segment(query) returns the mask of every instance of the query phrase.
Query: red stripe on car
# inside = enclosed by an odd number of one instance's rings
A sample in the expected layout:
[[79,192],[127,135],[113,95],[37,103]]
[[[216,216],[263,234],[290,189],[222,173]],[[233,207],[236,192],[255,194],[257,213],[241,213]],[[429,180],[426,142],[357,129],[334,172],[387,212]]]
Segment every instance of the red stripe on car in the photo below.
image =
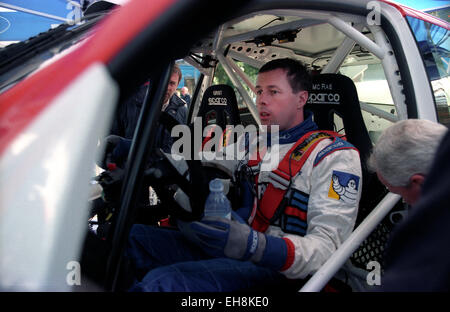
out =
[[94,35],[85,42],[80,47],[49,66],[31,75],[24,80],[0,95],[0,154],[2,154],[17,135],[39,115],[63,89],[88,67],[95,62],[107,63],[147,25],[173,4],[175,0],[136,0],[129,3],[95,26]]

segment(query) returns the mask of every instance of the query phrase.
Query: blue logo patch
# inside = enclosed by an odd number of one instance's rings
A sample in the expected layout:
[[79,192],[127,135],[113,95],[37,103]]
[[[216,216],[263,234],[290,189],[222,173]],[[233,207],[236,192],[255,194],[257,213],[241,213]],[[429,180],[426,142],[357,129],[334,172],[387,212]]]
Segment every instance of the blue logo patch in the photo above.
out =
[[360,177],[353,174],[348,173],[334,170],[336,171],[333,171],[328,194],[328,197],[343,201],[346,203],[352,204],[356,203],[358,197],[359,191],[359,183]]

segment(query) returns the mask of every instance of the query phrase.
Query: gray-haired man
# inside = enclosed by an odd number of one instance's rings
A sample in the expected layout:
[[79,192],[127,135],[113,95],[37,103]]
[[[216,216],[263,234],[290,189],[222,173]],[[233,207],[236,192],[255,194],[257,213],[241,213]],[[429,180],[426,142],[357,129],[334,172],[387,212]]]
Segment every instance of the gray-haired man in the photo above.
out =
[[384,131],[377,142],[369,159],[369,168],[376,172],[379,179],[391,192],[401,195],[406,203],[412,205],[417,202],[420,196],[423,183],[430,169],[436,151],[443,137],[447,130],[445,126],[428,120],[412,119],[400,121],[391,126]]

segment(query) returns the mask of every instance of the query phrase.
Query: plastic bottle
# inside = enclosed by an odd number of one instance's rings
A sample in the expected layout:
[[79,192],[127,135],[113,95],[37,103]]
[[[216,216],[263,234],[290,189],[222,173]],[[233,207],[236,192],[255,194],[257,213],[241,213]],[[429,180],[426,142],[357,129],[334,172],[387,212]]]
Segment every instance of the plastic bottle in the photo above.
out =
[[224,186],[220,179],[215,179],[210,181],[209,185],[210,193],[207,198],[205,203],[204,216],[214,216],[226,218],[231,220],[231,203],[223,192]]

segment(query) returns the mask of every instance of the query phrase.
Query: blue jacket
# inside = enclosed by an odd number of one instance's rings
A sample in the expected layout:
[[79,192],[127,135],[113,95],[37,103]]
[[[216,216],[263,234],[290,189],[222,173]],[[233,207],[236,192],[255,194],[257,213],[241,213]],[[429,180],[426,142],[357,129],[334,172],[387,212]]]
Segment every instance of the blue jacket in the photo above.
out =
[[[169,104],[165,110],[168,114],[175,118],[180,124],[187,124],[187,106],[185,101],[180,98],[175,94],[171,98]],[[173,138],[172,138],[170,133],[166,128],[165,130],[161,124],[158,128],[157,135],[156,147],[161,148],[165,153],[170,153],[173,142]]]
[[[117,135],[129,139],[133,138],[134,133],[141,110],[144,99],[149,85],[145,84],[138,89],[138,91],[119,107],[110,134]],[[187,120],[187,108],[186,103],[175,94],[171,98],[166,111],[182,124],[186,124]],[[166,138],[160,142],[162,143],[168,139]]]
[[[120,136],[124,138],[115,148],[112,155],[115,161],[120,164],[125,161],[129,151],[134,133],[141,110],[144,99],[147,91],[148,85],[142,85],[136,93],[120,106],[113,124],[110,134]],[[186,124],[187,120],[187,108],[186,103],[175,94],[171,98],[169,104],[166,108],[165,111],[177,120],[181,124]],[[160,148],[166,153],[170,153],[173,142],[170,132],[161,125],[159,125],[155,136],[156,140],[155,147]],[[152,154],[149,155],[149,162],[152,158]]]

